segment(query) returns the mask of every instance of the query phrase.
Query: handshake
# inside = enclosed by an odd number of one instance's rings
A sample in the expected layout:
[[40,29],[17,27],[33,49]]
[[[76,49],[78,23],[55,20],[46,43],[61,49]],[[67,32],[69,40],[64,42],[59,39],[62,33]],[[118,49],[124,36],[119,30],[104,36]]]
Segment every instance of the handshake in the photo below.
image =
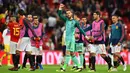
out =
[[89,41],[90,43],[94,43],[94,37],[92,36],[85,36],[85,39]]
[[40,44],[39,46],[40,41],[40,37],[32,37],[32,38],[35,42],[35,47],[38,48],[39,48]]

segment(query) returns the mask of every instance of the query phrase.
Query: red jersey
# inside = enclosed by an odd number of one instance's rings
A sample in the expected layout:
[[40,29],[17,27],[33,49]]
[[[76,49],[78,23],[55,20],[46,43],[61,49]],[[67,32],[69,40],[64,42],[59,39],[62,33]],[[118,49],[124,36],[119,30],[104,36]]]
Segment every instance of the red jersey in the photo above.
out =
[[0,44],[3,44],[3,39],[1,31],[0,34]]
[[11,39],[10,40],[14,42],[18,42],[18,41],[20,37],[20,28],[18,23],[16,22],[11,22],[8,24],[9,30],[10,28],[10,33]]
[[22,28],[24,26],[23,21],[24,17],[20,17],[19,22],[20,27]]

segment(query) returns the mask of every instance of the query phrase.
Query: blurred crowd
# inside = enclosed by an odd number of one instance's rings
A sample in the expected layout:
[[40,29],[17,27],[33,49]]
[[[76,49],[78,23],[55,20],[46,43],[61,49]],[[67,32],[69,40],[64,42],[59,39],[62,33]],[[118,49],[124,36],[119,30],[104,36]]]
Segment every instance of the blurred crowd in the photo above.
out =
[[3,31],[6,27],[6,22],[7,24],[9,20],[9,16],[13,15],[17,16],[17,11],[20,9],[24,10],[25,14],[26,15],[30,14],[39,16],[39,21],[43,23],[44,25],[45,33],[46,31],[43,48],[52,50],[56,50],[61,49],[61,42],[63,31],[65,30],[65,26],[63,21],[60,20],[57,14],[57,10],[60,3],[66,4],[65,5],[65,9],[70,9],[74,11],[80,11],[81,15],[81,17],[85,15],[86,17],[87,15],[87,20],[90,25],[93,20],[92,15],[92,13],[95,11],[100,11],[102,15],[102,19],[104,19],[106,26],[106,28],[113,23],[111,23],[111,15],[116,14],[120,16],[120,21],[124,26],[126,29],[126,38],[123,40],[125,40],[124,44],[123,42],[124,48],[130,48],[130,30],[127,29],[130,27],[130,0],[0,0],[0,31],[3,32]]

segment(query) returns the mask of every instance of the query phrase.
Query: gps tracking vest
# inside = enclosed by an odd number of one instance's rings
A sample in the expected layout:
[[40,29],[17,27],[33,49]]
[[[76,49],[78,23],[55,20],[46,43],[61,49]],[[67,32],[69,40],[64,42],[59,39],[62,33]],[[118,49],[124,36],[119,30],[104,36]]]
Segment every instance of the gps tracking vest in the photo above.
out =
[[104,40],[105,42],[104,36],[105,38],[105,34],[103,30],[102,32],[102,25],[105,25],[103,23],[105,22],[102,20],[97,21],[99,22],[94,21],[92,24],[92,36],[93,36],[95,41],[100,41]]

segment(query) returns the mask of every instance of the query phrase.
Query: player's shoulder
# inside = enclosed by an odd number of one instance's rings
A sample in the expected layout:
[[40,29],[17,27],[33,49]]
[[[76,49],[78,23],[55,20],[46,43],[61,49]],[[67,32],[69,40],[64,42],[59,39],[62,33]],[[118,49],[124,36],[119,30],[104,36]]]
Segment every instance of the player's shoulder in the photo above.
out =
[[115,26],[115,24],[111,24],[111,27]]
[[122,24],[120,23],[116,23],[120,26],[122,26]]
[[102,22],[104,22],[104,20],[102,19],[99,20]]
[[7,29],[8,28],[4,29],[3,33],[5,33],[9,30]]
[[13,22],[9,22],[8,25],[11,25],[12,23]]
[[75,21],[75,23],[80,23],[80,21],[74,19],[73,21]]
[[10,21],[7,26],[10,27],[14,26],[13,25],[12,21],[11,23]]

